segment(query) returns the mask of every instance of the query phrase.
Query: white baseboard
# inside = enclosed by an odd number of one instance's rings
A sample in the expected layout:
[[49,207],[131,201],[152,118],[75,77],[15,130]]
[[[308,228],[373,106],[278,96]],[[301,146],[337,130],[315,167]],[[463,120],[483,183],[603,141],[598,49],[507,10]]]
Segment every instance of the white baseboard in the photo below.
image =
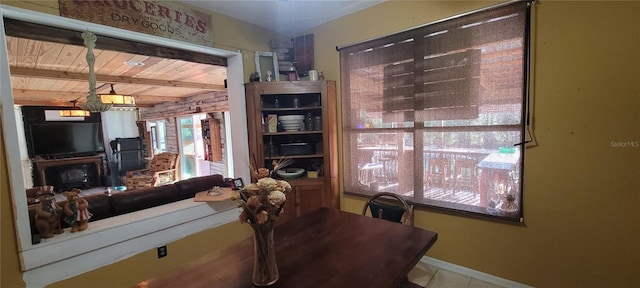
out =
[[534,288],[534,287],[506,279],[468,268],[450,263],[430,257],[423,256],[420,262],[450,271],[458,273],[467,276],[490,283],[503,287],[510,288]]

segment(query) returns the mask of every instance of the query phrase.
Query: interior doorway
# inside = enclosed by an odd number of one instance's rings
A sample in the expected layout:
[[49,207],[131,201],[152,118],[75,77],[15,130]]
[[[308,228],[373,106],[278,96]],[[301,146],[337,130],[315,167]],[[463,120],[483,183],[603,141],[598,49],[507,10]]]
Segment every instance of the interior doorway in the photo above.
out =
[[186,116],[178,117],[178,122],[179,126],[178,133],[179,139],[180,167],[181,179],[186,179],[210,174],[210,162],[205,161],[204,150],[204,141],[202,135],[202,131],[201,120],[206,119],[206,114],[202,113]]

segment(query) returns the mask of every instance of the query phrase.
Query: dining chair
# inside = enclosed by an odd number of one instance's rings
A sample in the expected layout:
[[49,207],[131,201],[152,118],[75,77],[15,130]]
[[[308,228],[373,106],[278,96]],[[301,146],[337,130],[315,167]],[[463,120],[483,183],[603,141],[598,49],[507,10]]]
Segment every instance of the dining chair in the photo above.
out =
[[453,181],[453,195],[461,188],[467,188],[471,190],[475,196],[478,188],[478,184],[477,161],[469,159],[456,159],[454,166],[454,173],[452,177]]
[[409,225],[413,226],[413,205],[409,205],[403,197],[394,193],[384,192],[376,193],[368,199],[363,208],[362,215],[367,215],[367,210],[369,210],[372,217],[386,220]]
[[444,158],[437,157],[433,157],[428,159],[427,166],[427,170],[426,181],[428,185],[428,188],[434,187],[438,184],[444,191],[448,190],[446,188],[449,177],[449,173],[447,173],[449,168],[448,159]]

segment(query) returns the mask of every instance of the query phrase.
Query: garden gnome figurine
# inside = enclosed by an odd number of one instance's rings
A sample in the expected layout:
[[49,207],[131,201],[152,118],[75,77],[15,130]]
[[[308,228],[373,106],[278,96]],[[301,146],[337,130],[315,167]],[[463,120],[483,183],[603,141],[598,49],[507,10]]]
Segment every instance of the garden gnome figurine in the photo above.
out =
[[42,238],[52,238],[56,234],[64,233],[60,225],[60,213],[62,209],[55,201],[55,195],[50,191],[44,190],[46,191],[38,191],[37,197],[40,203],[35,207],[35,219],[34,223]]
[[64,212],[66,216],[63,220],[71,226],[71,232],[83,231],[88,228],[88,222],[92,215],[88,210],[88,202],[79,195],[81,191],[75,188],[70,191],[63,192],[63,195],[67,198],[67,202],[64,206]]

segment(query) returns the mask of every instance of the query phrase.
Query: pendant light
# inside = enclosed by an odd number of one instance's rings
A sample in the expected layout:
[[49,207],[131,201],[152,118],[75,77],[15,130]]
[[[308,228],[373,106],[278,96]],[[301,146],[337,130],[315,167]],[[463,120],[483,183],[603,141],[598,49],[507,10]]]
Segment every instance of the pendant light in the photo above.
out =
[[95,60],[95,56],[93,50],[97,38],[95,34],[88,31],[82,32],[82,38],[84,39],[84,43],[87,48],[87,52],[86,59],[88,64],[89,70],[89,94],[86,103],[78,105],[83,109],[92,112],[101,112],[108,111],[112,105],[102,103],[97,96],[96,91],[96,78],[94,68]]
[[85,110],[77,109],[76,105],[77,101],[78,100],[72,100],[71,103],[73,103],[73,109],[61,110],[59,111],[59,115],[62,117],[86,117],[90,116],[90,112]]
[[112,104],[113,107],[135,107],[135,100],[133,96],[129,95],[124,95],[116,93],[114,89],[114,84],[110,84],[111,86],[111,91],[107,94],[100,94],[100,99],[102,103],[107,104]]

